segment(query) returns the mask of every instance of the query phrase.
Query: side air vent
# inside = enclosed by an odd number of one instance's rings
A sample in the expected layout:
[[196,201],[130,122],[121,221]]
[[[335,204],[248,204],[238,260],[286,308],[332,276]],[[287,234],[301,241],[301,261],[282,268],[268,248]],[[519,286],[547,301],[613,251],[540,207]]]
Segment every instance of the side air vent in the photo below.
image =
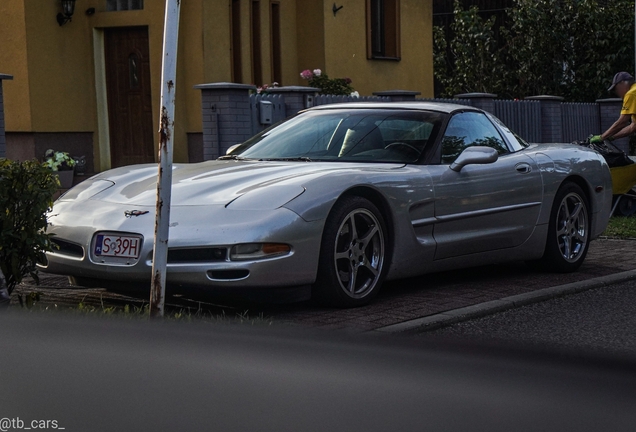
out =
[[209,277],[214,280],[238,280],[247,278],[249,275],[249,271],[244,269],[239,269],[235,270],[211,270],[207,272]]
[[80,245],[73,243],[57,238],[52,238],[51,241],[54,244],[52,252],[56,254],[64,255],[79,258],[84,258],[84,249]]

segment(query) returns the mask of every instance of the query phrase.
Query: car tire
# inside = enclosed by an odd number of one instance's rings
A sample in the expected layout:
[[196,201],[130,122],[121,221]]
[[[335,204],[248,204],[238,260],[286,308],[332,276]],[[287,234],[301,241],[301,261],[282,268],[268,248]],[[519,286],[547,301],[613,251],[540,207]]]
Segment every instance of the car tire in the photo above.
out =
[[544,254],[540,262],[541,267],[547,270],[564,273],[576,271],[581,265],[588,251],[590,240],[590,209],[588,200],[582,189],[576,183],[568,182],[559,187],[552,206],[548,230],[548,235]]
[[614,199],[619,200],[614,214],[618,215],[628,217],[633,215],[636,211],[636,200],[634,197],[626,195],[620,195]]
[[388,244],[386,224],[378,208],[370,201],[362,197],[350,196],[341,199],[335,204],[326,221],[322,239],[317,278],[312,290],[312,298],[322,305],[341,307],[356,307],[368,304],[377,294],[385,276],[388,265]]

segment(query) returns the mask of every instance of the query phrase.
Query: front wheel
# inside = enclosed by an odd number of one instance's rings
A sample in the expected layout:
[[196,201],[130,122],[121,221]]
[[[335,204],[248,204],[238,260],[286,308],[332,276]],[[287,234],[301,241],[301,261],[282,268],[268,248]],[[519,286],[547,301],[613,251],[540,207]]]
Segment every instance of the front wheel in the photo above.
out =
[[575,271],[582,265],[588,250],[590,239],[590,230],[589,205],[588,200],[580,187],[574,183],[568,182],[561,186],[556,195],[553,204],[550,217],[547,240],[544,255],[540,263],[549,270],[566,273]]
[[382,215],[374,204],[362,197],[346,197],[337,202],[326,221],[322,239],[317,279],[312,292],[312,297],[323,304],[339,307],[354,307],[368,304],[377,294],[384,278],[387,252],[387,232]]

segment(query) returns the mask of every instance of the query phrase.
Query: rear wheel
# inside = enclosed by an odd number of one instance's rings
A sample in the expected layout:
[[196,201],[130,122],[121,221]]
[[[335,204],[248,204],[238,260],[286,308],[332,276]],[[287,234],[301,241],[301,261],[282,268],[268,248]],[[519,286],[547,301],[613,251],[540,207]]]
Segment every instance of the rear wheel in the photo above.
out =
[[545,251],[541,263],[544,268],[562,273],[576,271],[583,262],[589,248],[590,234],[589,204],[587,198],[580,187],[573,183],[569,182],[562,185],[555,197],[551,212]]
[[386,228],[382,215],[374,204],[362,197],[346,197],[336,203],[327,219],[323,234],[317,279],[312,292],[313,298],[323,304],[339,307],[356,307],[369,303],[377,294],[384,278],[387,252]]
[[615,199],[619,200],[616,208],[615,213],[622,216],[629,216],[633,215],[636,211],[636,200],[633,195],[621,195],[615,198]]

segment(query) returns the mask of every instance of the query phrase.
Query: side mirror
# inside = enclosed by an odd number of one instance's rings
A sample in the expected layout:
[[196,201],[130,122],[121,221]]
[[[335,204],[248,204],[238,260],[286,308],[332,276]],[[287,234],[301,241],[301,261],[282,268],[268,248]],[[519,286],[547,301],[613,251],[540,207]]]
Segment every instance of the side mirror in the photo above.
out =
[[498,160],[498,152],[494,148],[482,146],[473,146],[465,149],[450,166],[451,170],[458,172],[465,166],[471,164],[487,164],[492,163]]

